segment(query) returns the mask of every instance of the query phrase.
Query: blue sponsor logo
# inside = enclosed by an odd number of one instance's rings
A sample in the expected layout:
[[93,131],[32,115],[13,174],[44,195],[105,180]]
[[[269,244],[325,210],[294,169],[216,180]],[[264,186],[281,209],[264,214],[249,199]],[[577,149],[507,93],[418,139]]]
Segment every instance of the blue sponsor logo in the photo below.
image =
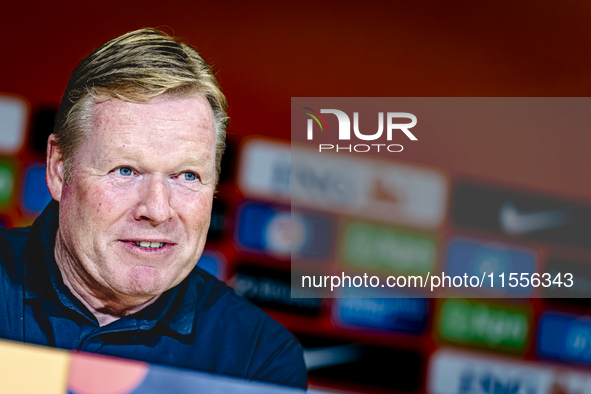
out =
[[45,166],[37,164],[29,167],[25,170],[24,181],[23,204],[25,209],[33,213],[38,213],[42,211],[52,199],[47,187],[45,177]]
[[539,355],[549,358],[569,361],[573,361],[591,364],[591,320],[585,320],[564,316],[552,314],[545,314],[540,321],[537,348]]
[[327,259],[333,247],[332,233],[334,235],[333,222],[325,215],[296,212],[292,212],[288,209],[277,209],[261,204],[248,203],[242,206],[239,213],[237,235],[239,243],[243,248],[277,256],[289,257],[292,251],[300,257],[318,260]]
[[[532,292],[532,287],[510,287],[508,281],[511,273],[517,273],[518,278],[523,273],[528,273],[530,277],[535,271],[535,260],[534,253],[527,250],[514,248],[500,242],[492,241],[488,242],[462,238],[452,240],[449,245],[447,256],[446,268],[444,269],[445,275],[454,276],[462,276],[467,273],[468,277],[474,276],[481,277],[484,273],[487,277],[492,273],[494,277],[494,291],[525,295]],[[501,287],[501,280],[498,276],[504,272],[504,287]],[[483,287],[490,287],[490,279],[484,281]]]
[[351,325],[405,333],[421,333],[425,328],[428,309],[428,303],[426,299],[422,298],[338,298],[334,300],[334,313],[337,323],[340,322]]
[[226,264],[225,260],[222,255],[216,252],[208,251],[204,251],[202,255],[197,264],[200,268],[212,275],[218,279],[224,281],[226,280]]

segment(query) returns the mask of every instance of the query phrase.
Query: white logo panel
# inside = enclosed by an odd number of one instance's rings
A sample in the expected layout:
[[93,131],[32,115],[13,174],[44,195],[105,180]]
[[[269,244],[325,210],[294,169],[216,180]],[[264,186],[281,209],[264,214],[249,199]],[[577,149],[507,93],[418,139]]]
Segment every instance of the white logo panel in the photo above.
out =
[[242,149],[240,162],[239,187],[248,196],[275,200],[279,199],[287,202],[291,198],[291,202],[296,205],[330,212],[355,216],[388,223],[399,224],[425,229],[435,229],[442,225],[445,217],[449,189],[447,179],[443,173],[437,170],[355,155],[341,155],[325,152],[321,155],[313,148],[278,142],[261,139],[254,139],[247,142]]
[[24,100],[15,96],[0,95],[0,153],[10,155],[18,153],[22,149],[26,135],[26,129],[28,113],[28,106]]
[[568,368],[528,361],[523,361],[507,358],[462,352],[448,349],[442,349],[435,352],[431,358],[428,377],[428,392],[432,394],[482,394],[503,393],[526,394],[549,394],[562,393],[591,394],[591,374]]

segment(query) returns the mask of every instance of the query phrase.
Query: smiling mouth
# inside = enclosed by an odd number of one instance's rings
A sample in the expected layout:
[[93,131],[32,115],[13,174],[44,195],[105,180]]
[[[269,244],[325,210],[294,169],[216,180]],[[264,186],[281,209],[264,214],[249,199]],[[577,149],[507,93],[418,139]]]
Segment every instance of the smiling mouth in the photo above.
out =
[[141,248],[150,249],[156,249],[164,247],[167,244],[163,242],[158,242],[138,241],[132,241],[134,242],[132,243]]

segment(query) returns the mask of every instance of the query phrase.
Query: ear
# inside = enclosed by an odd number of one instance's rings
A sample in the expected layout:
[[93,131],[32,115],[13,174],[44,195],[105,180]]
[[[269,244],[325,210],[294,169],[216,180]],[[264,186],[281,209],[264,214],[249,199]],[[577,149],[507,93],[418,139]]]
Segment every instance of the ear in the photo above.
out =
[[63,172],[64,162],[60,152],[57,146],[57,137],[52,133],[48,139],[46,155],[47,168],[46,169],[46,182],[51,195],[56,201],[60,201],[64,184]]

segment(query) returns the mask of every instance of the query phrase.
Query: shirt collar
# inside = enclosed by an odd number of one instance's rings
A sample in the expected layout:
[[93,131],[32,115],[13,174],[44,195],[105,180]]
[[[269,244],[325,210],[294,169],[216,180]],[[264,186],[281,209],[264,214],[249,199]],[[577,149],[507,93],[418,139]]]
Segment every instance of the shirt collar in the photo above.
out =
[[[75,307],[89,313],[79,300],[75,298],[64,284],[54,256],[55,240],[59,224],[59,203],[53,199],[43,212],[34,222],[29,233],[24,258],[24,286],[26,300],[41,300],[58,298],[61,303],[70,308]],[[199,274],[194,270],[183,282],[161,295],[157,301],[136,314],[127,317],[149,322],[155,320],[160,321],[175,332],[181,335],[189,335],[193,330],[198,302],[198,282],[194,276]]]
[[193,271],[185,280],[178,285],[164,293],[154,304],[146,308],[146,312],[154,319],[161,321],[172,330],[181,335],[188,335],[192,333],[196,316],[196,311],[198,307],[198,298],[197,284],[194,276],[197,272]]

